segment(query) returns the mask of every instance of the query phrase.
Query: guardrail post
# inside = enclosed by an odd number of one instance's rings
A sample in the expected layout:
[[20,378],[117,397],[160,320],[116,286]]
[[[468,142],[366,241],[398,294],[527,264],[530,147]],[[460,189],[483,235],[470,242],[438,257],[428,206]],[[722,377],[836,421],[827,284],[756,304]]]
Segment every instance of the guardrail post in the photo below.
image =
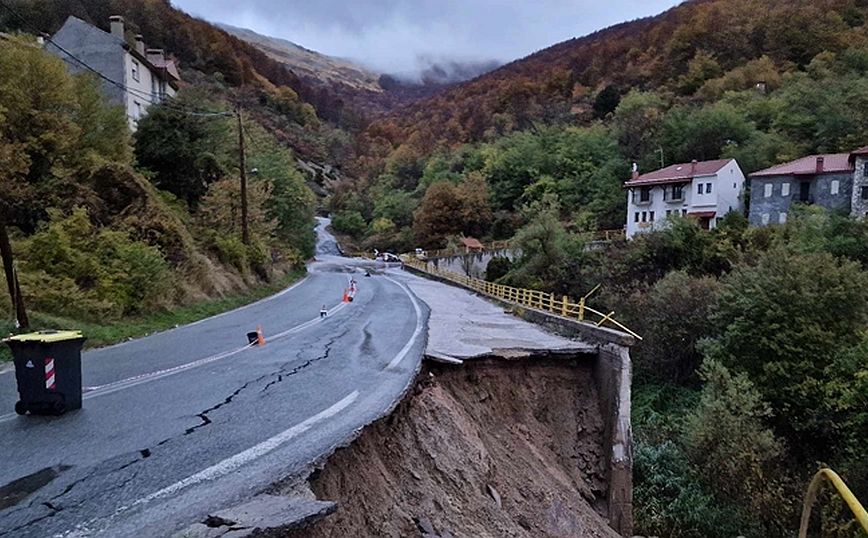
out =
[[584,299],[584,297],[580,299],[578,317],[579,321],[584,321],[585,297]]
[[562,304],[561,312],[562,316],[567,317],[568,313],[568,298],[565,294],[563,297]]

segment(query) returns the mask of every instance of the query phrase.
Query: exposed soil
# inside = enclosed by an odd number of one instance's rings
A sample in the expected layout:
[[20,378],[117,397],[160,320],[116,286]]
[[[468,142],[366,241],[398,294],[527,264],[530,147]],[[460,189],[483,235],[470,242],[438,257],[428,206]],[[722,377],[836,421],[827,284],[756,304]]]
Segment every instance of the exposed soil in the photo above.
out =
[[310,481],[317,498],[338,502],[338,512],[310,527],[285,533],[286,538],[354,536],[410,537],[415,536],[494,537],[617,537],[594,507],[603,508],[606,491],[603,450],[603,426],[588,358],[511,360],[493,358],[466,363],[462,366],[426,365],[413,391],[390,416],[369,426],[349,447],[337,451]]

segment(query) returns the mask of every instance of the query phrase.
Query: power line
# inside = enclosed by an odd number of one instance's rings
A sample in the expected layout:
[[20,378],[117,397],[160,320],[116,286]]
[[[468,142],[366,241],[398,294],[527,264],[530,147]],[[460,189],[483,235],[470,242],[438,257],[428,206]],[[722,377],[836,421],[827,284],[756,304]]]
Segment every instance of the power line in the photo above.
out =
[[161,104],[169,110],[194,116],[205,117],[227,117],[235,115],[231,112],[204,112],[177,106],[161,101],[152,101],[153,95],[142,91],[131,88],[108,77],[85,62],[52,40],[51,37],[35,28],[22,16],[1,0],[0,1],[0,6],[21,22],[23,27],[35,34],[44,36],[45,40],[83,68],[93,73],[98,77],[132,96],[147,101],[150,105]]

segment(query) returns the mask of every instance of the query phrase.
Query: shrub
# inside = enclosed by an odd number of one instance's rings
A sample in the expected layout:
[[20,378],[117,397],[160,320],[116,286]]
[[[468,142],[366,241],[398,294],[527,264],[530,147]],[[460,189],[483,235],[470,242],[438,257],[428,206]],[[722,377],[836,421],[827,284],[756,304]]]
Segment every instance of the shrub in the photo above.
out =
[[332,226],[337,232],[348,235],[355,238],[361,237],[365,232],[367,228],[367,224],[361,214],[357,211],[341,211],[334,215],[332,222]]
[[709,320],[709,312],[720,288],[713,277],[693,277],[682,271],[673,271],[654,284],[649,293],[644,295],[643,307],[639,315],[645,340],[640,345],[640,352],[635,355],[635,364],[638,377],[679,384],[693,379],[701,361],[701,355],[696,346],[700,339],[711,335],[712,325]]
[[494,282],[506,275],[510,271],[513,266],[512,261],[508,258],[504,257],[493,257],[486,266],[485,281]]

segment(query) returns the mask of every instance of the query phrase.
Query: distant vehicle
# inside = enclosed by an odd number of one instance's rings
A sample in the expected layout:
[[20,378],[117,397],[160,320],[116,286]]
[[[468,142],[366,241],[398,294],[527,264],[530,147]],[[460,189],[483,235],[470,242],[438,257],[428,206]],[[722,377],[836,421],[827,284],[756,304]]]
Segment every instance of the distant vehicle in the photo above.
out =
[[377,257],[378,260],[386,262],[401,262],[401,258],[396,255],[391,253],[380,253]]

